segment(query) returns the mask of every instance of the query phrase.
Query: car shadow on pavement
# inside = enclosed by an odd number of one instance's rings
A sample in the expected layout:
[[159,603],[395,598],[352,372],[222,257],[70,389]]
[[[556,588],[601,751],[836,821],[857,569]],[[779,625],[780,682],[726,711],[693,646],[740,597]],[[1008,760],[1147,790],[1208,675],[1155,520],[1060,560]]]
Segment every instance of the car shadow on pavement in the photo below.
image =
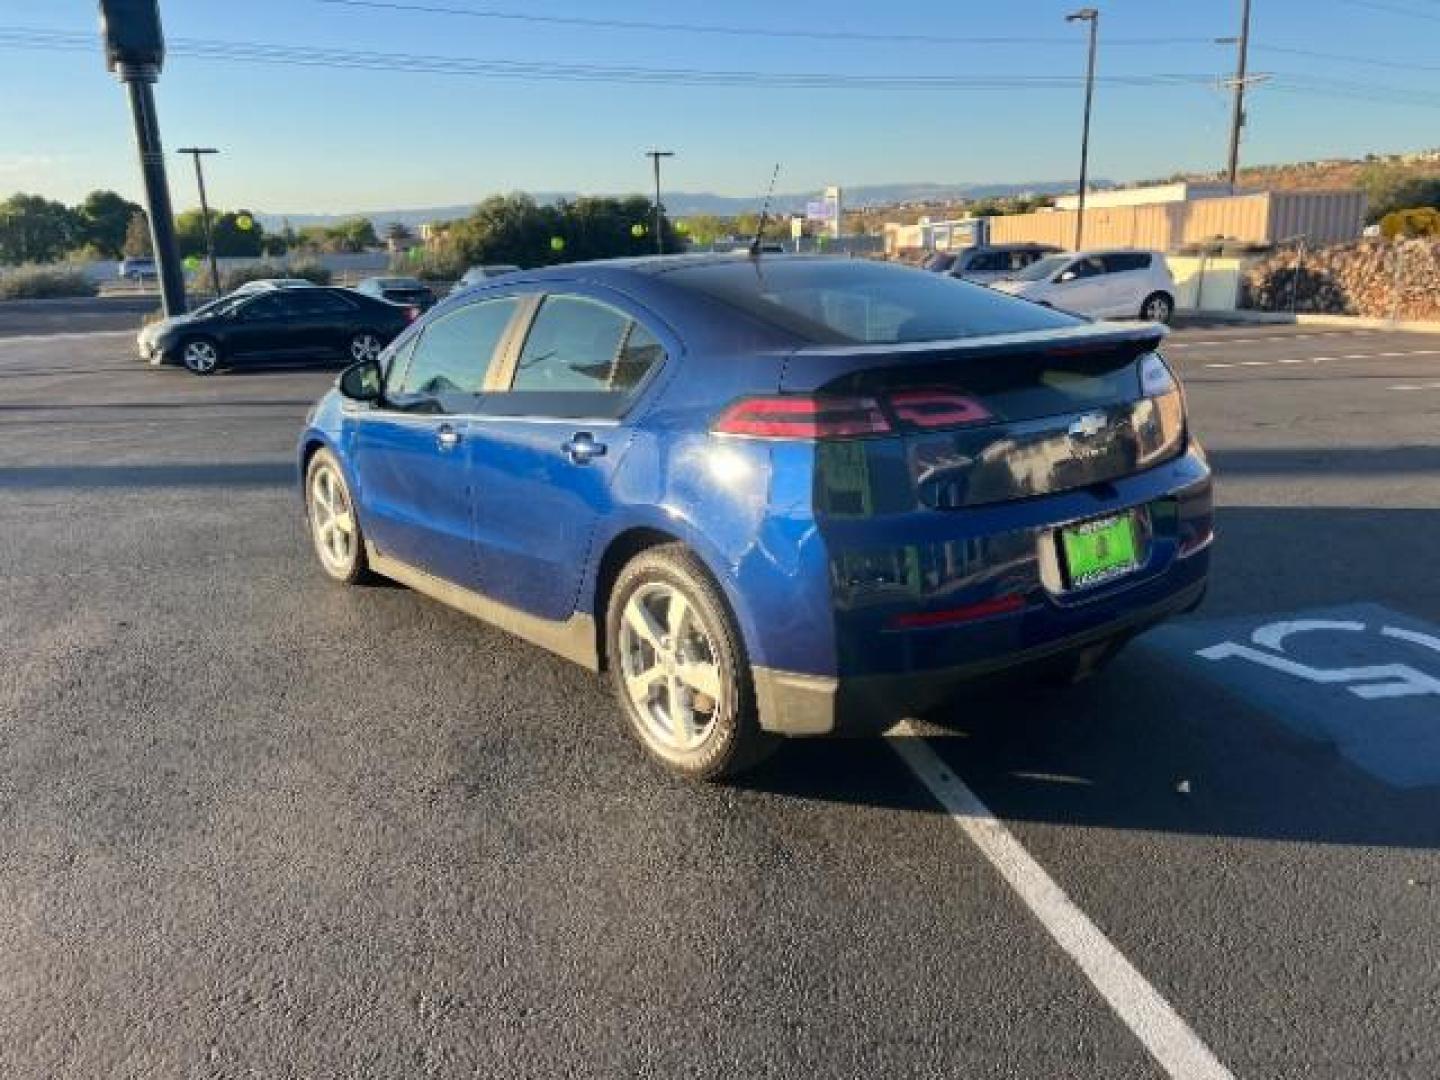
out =
[[[1062,690],[988,689],[961,696],[920,726],[925,740],[998,817],[1010,821],[1213,837],[1440,850],[1440,785],[1396,787],[1357,767],[1331,742],[1307,736],[1277,712],[1236,691],[1231,670],[1148,642],[1142,635],[1107,670],[1088,681]],[[1440,590],[1433,548],[1440,531],[1440,510],[1256,507],[1220,509],[1211,598],[1189,621],[1245,615],[1282,618],[1319,607],[1372,602],[1440,624]],[[918,806],[900,785],[877,782],[900,760],[888,742],[905,736],[892,735],[882,740],[795,740],[740,785],[778,796],[941,812],[923,788]],[[1439,696],[1432,713],[1440,728]]]

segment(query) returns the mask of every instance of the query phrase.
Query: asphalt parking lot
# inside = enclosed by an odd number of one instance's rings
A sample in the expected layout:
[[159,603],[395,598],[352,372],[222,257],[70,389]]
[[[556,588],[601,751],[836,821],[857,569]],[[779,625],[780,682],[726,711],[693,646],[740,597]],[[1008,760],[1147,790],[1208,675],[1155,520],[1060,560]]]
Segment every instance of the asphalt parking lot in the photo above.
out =
[[1202,610],[1137,642],[1104,675],[1063,694],[965,700],[947,717],[885,740],[796,742],[739,786],[699,788],[666,778],[620,735],[613,701],[593,676],[401,588],[337,589],[312,564],[294,494],[292,445],[304,412],[335,370],[269,369],[198,378],[137,363],[127,334],[0,340],[0,1077],[1161,1077],[1168,1076],[1432,1078],[1440,1074],[1440,360],[1440,337],[1381,332],[1199,327],[1175,334],[1170,346],[1219,477],[1219,531],[1211,592]]

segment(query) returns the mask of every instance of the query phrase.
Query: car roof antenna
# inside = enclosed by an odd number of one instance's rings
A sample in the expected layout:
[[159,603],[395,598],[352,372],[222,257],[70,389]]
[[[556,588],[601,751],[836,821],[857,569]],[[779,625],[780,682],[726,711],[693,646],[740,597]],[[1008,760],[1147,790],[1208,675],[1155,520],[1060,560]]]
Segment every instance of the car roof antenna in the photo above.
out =
[[777,162],[774,167],[766,197],[764,201],[754,237],[749,247],[749,253],[752,258],[758,258],[761,253],[763,235],[768,219],[769,211],[776,181],[781,164]]

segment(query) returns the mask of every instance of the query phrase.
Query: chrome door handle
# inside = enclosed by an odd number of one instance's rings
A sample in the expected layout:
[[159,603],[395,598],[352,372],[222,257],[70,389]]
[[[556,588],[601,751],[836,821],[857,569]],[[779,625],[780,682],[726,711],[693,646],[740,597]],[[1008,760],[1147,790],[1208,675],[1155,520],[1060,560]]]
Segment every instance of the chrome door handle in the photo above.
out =
[[581,465],[587,464],[596,457],[604,456],[607,449],[605,444],[597,442],[591,433],[582,431],[575,433],[570,440],[563,444],[562,449],[569,461],[573,464]]
[[447,424],[440,427],[437,434],[437,443],[441,449],[452,449],[460,443],[460,433],[454,428]]

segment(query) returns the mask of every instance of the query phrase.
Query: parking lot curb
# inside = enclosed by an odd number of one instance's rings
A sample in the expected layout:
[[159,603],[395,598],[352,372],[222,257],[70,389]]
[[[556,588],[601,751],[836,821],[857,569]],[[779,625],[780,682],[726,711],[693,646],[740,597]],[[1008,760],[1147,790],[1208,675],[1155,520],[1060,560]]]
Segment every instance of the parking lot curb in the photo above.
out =
[[1229,311],[1214,311],[1191,309],[1179,309],[1176,313],[1176,322],[1182,325],[1187,322],[1233,323],[1239,325],[1285,325],[1322,326],[1350,329],[1369,329],[1421,333],[1440,334],[1440,321],[1420,320],[1403,320],[1318,313],[1282,313],[1239,310]]

